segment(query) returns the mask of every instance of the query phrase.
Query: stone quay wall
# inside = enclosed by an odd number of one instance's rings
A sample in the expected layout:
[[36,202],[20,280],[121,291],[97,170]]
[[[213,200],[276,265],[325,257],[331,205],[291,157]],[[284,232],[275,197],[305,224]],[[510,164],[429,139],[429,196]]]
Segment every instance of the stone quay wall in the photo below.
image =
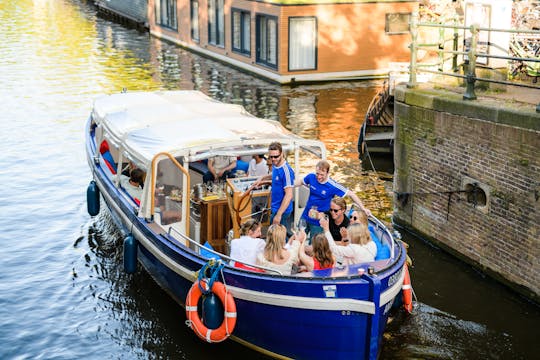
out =
[[135,27],[146,28],[148,25],[148,0],[133,0],[129,1],[123,0],[96,0],[95,4],[100,12],[121,22],[125,22],[129,25],[134,25]]
[[540,116],[533,105],[491,98],[465,101],[459,93],[426,87],[409,89],[404,86],[397,86],[395,94],[395,131],[394,222],[414,232],[535,301],[540,302],[540,158]]

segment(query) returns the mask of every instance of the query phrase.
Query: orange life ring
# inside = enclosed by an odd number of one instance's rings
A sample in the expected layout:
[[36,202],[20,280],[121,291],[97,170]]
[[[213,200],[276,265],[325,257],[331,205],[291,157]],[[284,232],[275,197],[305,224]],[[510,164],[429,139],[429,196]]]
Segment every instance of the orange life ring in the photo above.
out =
[[413,308],[412,301],[412,288],[407,264],[405,262],[404,269],[405,274],[402,286],[402,295],[403,305],[405,309],[408,313],[412,313]]
[[[235,327],[237,315],[236,312],[236,307],[233,296],[227,291],[225,285],[220,282],[213,282],[212,291],[220,300],[224,306],[224,320],[218,329],[210,329],[205,326],[198,314],[198,302],[202,294],[198,280],[192,286],[186,298],[186,316],[188,320],[188,324],[201,339],[211,343],[223,341],[229,337]],[[202,286],[207,287],[206,281],[202,280]]]

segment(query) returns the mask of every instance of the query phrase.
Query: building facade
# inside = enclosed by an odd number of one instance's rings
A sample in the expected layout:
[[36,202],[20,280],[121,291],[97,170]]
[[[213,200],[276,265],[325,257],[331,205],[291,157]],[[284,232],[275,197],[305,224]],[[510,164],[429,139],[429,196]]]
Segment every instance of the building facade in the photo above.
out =
[[305,82],[386,77],[393,62],[409,62],[409,15],[418,9],[418,1],[370,1],[360,0],[347,2],[307,0],[255,1],[237,0],[148,0],[148,25],[152,35],[172,42],[192,50],[279,83]]

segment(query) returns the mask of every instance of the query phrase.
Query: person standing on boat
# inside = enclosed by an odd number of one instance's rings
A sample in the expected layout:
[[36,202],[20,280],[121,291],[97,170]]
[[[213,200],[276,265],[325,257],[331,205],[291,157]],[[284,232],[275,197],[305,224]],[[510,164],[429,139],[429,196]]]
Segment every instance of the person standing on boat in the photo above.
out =
[[219,155],[213,157],[208,160],[208,170],[203,176],[203,182],[205,183],[212,182],[218,180],[223,180],[227,178],[232,177],[232,170],[236,168],[237,162],[236,157],[232,156],[223,156]]
[[295,175],[293,169],[286,161],[283,155],[282,145],[278,142],[274,142],[269,145],[269,158],[272,163],[272,170],[271,174],[260,177],[254,184],[255,188],[263,183],[271,180],[271,216],[270,220],[271,224],[281,224],[286,226],[288,238],[292,235],[291,229],[292,221],[292,212],[293,208],[292,204],[294,181],[295,183]]
[[[320,213],[329,212],[332,198],[336,196],[343,198],[348,195],[358,207],[360,209],[364,211],[368,217],[371,213],[363,204],[356,194],[334,180],[329,176],[330,164],[325,160],[320,160],[316,165],[315,172],[307,175],[302,179],[297,179],[294,186],[306,186],[310,191],[306,206],[301,217],[306,220],[307,225],[306,230],[310,239],[318,233],[322,233],[322,229],[319,225]],[[339,221],[343,220],[340,215]]]

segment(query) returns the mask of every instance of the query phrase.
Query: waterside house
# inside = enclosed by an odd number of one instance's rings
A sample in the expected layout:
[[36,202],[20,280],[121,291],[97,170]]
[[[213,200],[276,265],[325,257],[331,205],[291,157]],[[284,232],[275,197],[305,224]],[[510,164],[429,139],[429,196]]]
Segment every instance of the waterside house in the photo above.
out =
[[316,0],[271,0],[259,1],[237,0],[148,0],[148,27],[152,35],[276,82],[284,84],[288,83],[386,77],[393,62],[409,62],[409,19],[412,12],[418,10],[418,1]]

